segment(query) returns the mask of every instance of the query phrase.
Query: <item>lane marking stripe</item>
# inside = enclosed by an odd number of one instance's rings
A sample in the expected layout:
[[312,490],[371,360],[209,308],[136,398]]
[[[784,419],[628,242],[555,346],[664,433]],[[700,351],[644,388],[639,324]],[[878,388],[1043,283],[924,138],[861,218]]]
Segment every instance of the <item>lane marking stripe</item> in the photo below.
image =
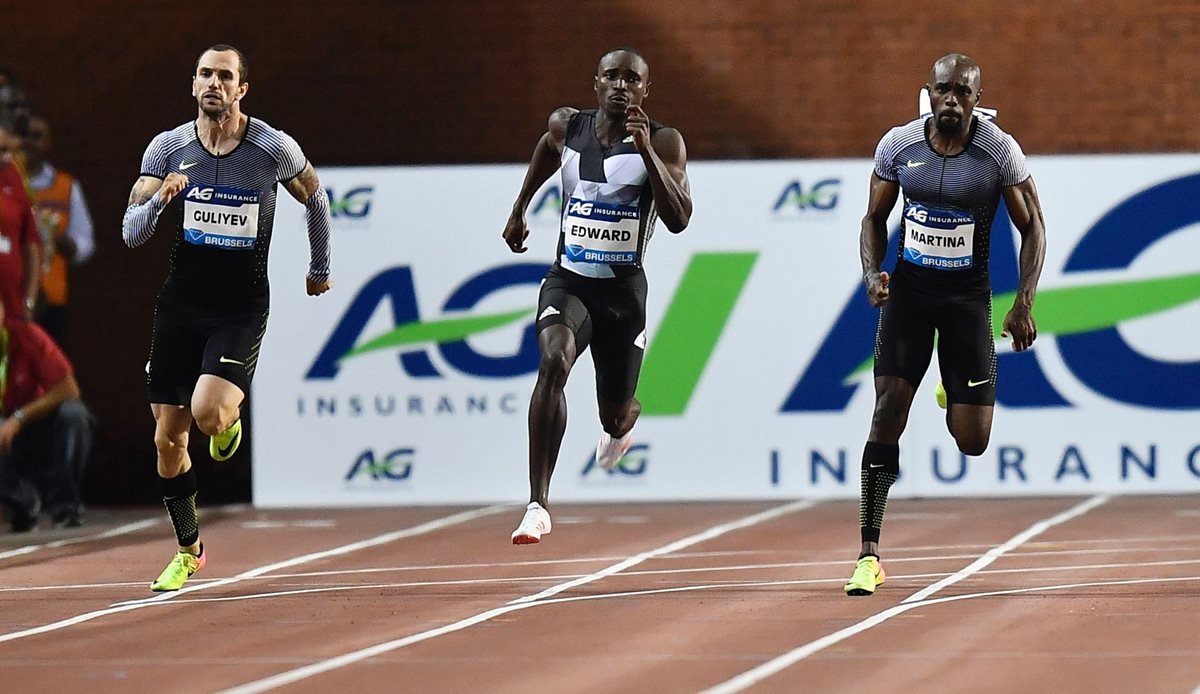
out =
[[141,608],[159,603],[179,595],[234,583],[279,569],[376,546],[389,542],[430,532],[510,509],[511,505],[496,505],[458,513],[411,527],[331,549],[304,555],[252,569],[234,577],[186,587],[176,592],[163,594],[149,599],[117,603],[105,609],[97,610],[43,625],[0,635],[0,643],[21,639],[62,629],[99,618]]
[[796,663],[812,655],[881,624],[919,605],[933,603],[925,600],[937,591],[959,582],[985,567],[1007,552],[1052,527],[1077,517],[1108,501],[1110,496],[1100,495],[1086,500],[1054,516],[1036,523],[1004,543],[991,549],[967,567],[909,596],[898,605],[878,613],[859,622],[791,650],[704,691],[703,694],[731,694],[742,691],[778,673]]
[[47,543],[30,545],[0,552],[0,559],[26,555],[44,549],[52,549],[70,545],[95,541],[128,534],[154,525],[160,522],[160,518],[151,518],[129,523],[115,527],[103,532],[80,537],[58,540]]
[[740,520],[724,523],[650,551],[640,553],[586,576],[562,583],[532,595],[512,601],[507,604],[446,625],[368,647],[224,690],[221,694],[254,694],[303,680],[424,641],[462,630],[512,612],[547,603],[546,599],[563,591],[596,581],[654,557],[682,549],[735,530],[745,528],[790,513],[812,507],[817,502],[810,500],[800,500],[745,517]]

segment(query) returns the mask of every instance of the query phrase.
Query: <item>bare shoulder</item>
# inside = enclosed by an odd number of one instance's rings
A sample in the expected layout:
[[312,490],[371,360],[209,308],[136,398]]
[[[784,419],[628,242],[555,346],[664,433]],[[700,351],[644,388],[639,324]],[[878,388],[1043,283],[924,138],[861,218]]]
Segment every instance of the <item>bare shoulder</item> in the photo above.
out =
[[655,149],[663,160],[681,165],[686,163],[687,155],[684,140],[680,132],[674,128],[664,126],[653,134],[651,141]]
[[548,131],[555,140],[559,142],[565,141],[571,119],[579,111],[575,107],[564,106],[556,109],[550,114],[547,125]]

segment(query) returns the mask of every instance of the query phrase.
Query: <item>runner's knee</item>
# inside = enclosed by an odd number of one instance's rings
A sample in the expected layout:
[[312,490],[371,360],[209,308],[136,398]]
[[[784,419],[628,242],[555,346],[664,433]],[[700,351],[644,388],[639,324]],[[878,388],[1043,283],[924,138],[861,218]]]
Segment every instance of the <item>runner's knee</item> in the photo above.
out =
[[187,450],[189,435],[187,431],[177,432],[169,432],[158,426],[155,431],[154,440],[155,445],[160,457],[167,458],[172,458],[181,454]]
[[195,420],[199,429],[208,436],[214,436],[224,431],[236,421],[236,411],[231,415],[222,413],[220,408],[216,406],[206,406],[193,409]]
[[910,399],[889,389],[885,389],[877,394],[872,424],[874,431],[891,431],[896,429],[903,430],[907,418]]
[[548,343],[543,350],[539,366],[539,379],[543,384],[561,388],[565,383],[573,362],[566,345],[559,341],[553,340]]

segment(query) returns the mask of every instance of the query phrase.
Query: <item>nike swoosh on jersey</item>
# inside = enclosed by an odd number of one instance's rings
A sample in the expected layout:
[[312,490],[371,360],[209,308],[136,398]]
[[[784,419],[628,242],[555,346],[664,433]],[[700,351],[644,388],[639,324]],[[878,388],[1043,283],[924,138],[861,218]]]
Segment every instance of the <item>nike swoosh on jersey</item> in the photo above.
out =
[[192,167],[198,164],[200,162],[190,162],[188,163],[184,163],[179,166],[179,171],[183,171]]
[[223,356],[219,358],[219,363],[224,363],[240,365],[245,366],[244,362],[235,360],[229,359]]
[[992,379],[985,379],[981,381],[978,381],[968,380],[967,386],[973,388],[987,383]]
[[911,160],[907,160],[907,168],[915,168],[926,164],[928,162],[914,162]]

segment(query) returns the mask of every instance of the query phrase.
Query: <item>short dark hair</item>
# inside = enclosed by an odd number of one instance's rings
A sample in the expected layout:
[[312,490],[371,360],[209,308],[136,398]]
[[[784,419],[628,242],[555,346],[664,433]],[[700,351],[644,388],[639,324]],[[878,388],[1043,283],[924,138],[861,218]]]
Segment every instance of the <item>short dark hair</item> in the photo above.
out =
[[199,66],[200,58],[206,53],[210,51],[221,52],[231,51],[237,54],[238,58],[239,84],[248,82],[248,67],[246,59],[242,51],[232,45],[220,43],[209,47],[203,51],[197,59],[193,72],[197,70]]
[[617,53],[628,53],[638,58],[649,68],[648,60],[636,49],[629,47],[615,47],[605,52],[598,61],[597,65],[610,55]]

